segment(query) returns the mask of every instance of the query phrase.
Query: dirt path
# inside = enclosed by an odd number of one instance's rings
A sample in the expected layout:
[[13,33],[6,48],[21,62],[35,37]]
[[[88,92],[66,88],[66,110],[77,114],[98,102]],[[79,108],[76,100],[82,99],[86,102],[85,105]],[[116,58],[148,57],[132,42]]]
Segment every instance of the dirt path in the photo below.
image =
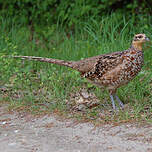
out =
[[0,152],[152,152],[152,125],[147,125],[143,127],[138,127],[134,125],[128,124],[117,126],[106,125],[99,127],[95,128],[92,124],[88,123],[76,123],[71,120],[65,120],[61,121],[54,116],[44,116],[40,118],[35,118],[28,114],[10,113],[12,114],[7,113],[4,107],[0,107]]

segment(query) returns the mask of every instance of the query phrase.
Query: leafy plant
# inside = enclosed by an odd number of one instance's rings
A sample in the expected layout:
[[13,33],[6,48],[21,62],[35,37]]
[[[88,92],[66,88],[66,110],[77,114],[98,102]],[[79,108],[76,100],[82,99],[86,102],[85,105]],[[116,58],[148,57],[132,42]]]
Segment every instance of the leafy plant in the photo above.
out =
[[59,24],[68,26],[74,29],[75,26],[80,26],[82,22],[83,22],[90,18],[95,19],[101,20],[101,17],[104,15],[111,14],[111,12],[118,12],[125,15],[129,17],[132,17],[135,22],[139,22],[136,20],[136,16],[140,14],[142,15],[147,14],[146,17],[147,16],[152,13],[151,8],[152,2],[150,1],[142,0],[140,1],[136,0],[132,1],[124,0],[110,0],[112,1],[104,0],[98,0],[94,1],[90,0],[74,0],[76,1],[68,0],[64,1],[58,0],[32,0],[34,1],[28,0],[17,0],[9,1],[11,0],[0,1],[1,11],[0,9],[0,14],[6,17],[13,17],[16,21],[17,23],[19,20],[19,23],[31,25],[35,24],[40,25],[46,25]]

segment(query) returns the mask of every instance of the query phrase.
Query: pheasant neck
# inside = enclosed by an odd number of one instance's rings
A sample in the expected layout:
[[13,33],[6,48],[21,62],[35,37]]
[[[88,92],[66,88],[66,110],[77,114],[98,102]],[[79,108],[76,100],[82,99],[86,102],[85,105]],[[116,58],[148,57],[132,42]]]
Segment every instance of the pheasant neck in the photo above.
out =
[[137,50],[142,51],[142,47],[143,43],[139,42],[132,42],[132,47],[136,49]]

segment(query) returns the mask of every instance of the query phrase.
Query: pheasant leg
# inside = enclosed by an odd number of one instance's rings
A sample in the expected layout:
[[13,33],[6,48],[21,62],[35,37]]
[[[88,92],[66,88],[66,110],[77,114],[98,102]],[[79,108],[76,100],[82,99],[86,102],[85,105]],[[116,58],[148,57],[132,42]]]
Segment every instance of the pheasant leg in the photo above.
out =
[[124,108],[124,105],[117,95],[115,95],[115,97],[118,102],[120,107],[123,108]]
[[116,110],[117,109],[115,103],[113,95],[110,95],[111,100],[113,109]]

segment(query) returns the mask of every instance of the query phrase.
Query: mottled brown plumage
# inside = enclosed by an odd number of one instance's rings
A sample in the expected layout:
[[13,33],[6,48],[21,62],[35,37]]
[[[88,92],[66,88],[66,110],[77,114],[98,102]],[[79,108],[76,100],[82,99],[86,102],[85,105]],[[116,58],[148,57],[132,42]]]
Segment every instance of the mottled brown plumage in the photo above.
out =
[[20,58],[34,60],[39,60],[37,61],[52,63],[69,67],[74,69],[80,72],[82,77],[86,78],[93,83],[100,87],[106,87],[109,91],[112,102],[113,108],[115,109],[114,97],[115,97],[121,107],[123,107],[123,103],[120,100],[116,95],[116,90],[121,86],[128,83],[131,80],[138,74],[142,67],[143,63],[143,55],[142,46],[148,39],[145,34],[138,34],[134,36],[131,47],[128,49],[120,52],[116,52],[108,54],[100,55],[82,60],[78,61],[67,61],[55,59],[38,57],[28,56],[13,56],[16,58]]

